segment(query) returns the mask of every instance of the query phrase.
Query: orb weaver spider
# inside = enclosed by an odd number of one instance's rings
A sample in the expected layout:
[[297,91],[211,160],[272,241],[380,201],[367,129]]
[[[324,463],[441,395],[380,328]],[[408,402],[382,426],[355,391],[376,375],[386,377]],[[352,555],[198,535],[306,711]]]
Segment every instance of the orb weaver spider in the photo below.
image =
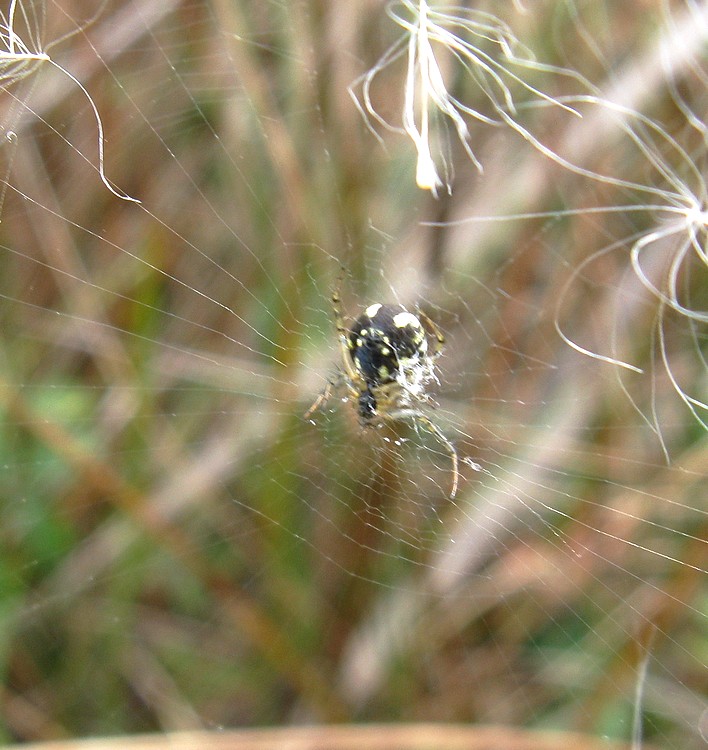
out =
[[[434,423],[421,410],[419,406],[432,403],[424,388],[432,380],[437,380],[434,370],[434,362],[441,354],[445,341],[443,334],[428,316],[419,311],[416,316],[401,305],[376,303],[367,307],[350,328],[345,325],[338,284],[332,295],[335,324],[343,360],[343,380],[363,426],[370,427],[406,420],[421,424],[434,435],[449,455],[452,465],[452,484],[449,498],[455,498],[459,480],[458,455],[454,446]],[[325,405],[338,383],[328,382],[325,388],[304,415],[307,420],[317,410]],[[430,352],[428,338],[432,341]]]

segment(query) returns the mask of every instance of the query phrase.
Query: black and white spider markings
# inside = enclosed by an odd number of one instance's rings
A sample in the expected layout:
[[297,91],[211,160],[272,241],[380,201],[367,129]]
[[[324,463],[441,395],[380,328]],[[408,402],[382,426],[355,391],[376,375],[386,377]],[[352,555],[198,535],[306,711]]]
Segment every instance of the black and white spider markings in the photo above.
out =
[[[401,305],[375,303],[367,307],[349,329],[345,324],[338,284],[332,296],[335,324],[343,360],[343,380],[349,394],[350,401],[355,404],[362,426],[373,427],[389,422],[410,420],[423,426],[436,437],[449,455],[452,463],[452,482],[450,497],[454,497],[457,491],[459,476],[457,450],[420,407],[431,403],[425,387],[435,379],[434,362],[441,353],[445,342],[443,334],[430,318],[421,312],[414,314]],[[326,403],[338,383],[330,382],[304,415],[308,418]]]

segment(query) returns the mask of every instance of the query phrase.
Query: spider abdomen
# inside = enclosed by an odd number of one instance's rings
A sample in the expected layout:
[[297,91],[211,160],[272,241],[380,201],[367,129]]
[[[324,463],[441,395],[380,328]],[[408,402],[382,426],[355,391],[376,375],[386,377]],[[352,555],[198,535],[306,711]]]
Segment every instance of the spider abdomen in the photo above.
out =
[[401,372],[418,362],[427,354],[427,342],[424,328],[419,319],[400,305],[377,304],[369,306],[353,325],[347,342],[354,367],[369,388],[399,380]]

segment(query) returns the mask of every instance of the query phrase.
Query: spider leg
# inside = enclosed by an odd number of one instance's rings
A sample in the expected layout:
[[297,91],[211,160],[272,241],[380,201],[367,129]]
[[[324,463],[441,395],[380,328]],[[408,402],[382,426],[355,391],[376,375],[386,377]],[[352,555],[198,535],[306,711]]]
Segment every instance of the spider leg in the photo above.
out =
[[328,380],[326,385],[322,392],[317,397],[313,403],[303,415],[304,419],[309,419],[315,411],[322,408],[326,404],[335,388],[339,388],[344,382],[353,398],[358,398],[360,393],[352,383],[344,380],[340,370],[333,380]]
[[341,337],[347,338],[348,331],[344,324],[344,317],[342,309],[340,290],[346,272],[346,268],[342,267],[331,296],[331,300],[333,308],[336,328],[338,333]]
[[429,418],[421,414],[416,414],[415,418],[423,424],[438,440],[445,448],[449,455],[451,460],[453,477],[451,490],[449,495],[450,499],[454,499],[457,491],[459,479],[458,454],[454,446],[434,424]]
[[[336,328],[338,336],[344,369],[349,380],[354,383],[361,383],[361,377],[354,367],[352,360],[352,352],[350,340],[351,331],[346,327],[341,302],[340,290],[346,270],[343,266],[341,271],[331,297],[334,314]],[[356,390],[351,388],[352,392]]]
[[328,381],[323,391],[318,396],[313,403],[304,414],[304,419],[308,420],[314,412],[324,406],[330,397],[334,386],[333,386],[332,382]]
[[442,332],[438,327],[425,313],[420,310],[417,311],[418,317],[429,335],[435,338],[435,341],[430,356],[432,359],[436,358],[440,355],[445,344],[445,338]]
[[366,385],[361,376],[354,366],[352,358],[352,346],[350,340],[351,330],[346,326],[341,302],[340,289],[347,270],[343,265],[331,296],[332,306],[344,372],[339,372],[334,382],[330,380],[323,391],[305,413],[304,418],[309,419],[314,412],[326,404],[335,387],[345,384],[352,399],[358,399]]
[[449,496],[453,500],[457,492],[459,480],[459,460],[457,451],[454,446],[431,420],[419,411],[409,408],[398,410],[387,415],[387,419],[400,419],[409,418],[421,423],[429,432],[433,434],[444,447],[450,458],[452,466],[452,484]]

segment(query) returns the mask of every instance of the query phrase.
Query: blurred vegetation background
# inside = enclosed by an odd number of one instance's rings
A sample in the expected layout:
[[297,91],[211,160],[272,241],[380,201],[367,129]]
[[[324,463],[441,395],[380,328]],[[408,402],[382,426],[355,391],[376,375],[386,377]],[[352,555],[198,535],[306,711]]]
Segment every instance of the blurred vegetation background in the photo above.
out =
[[[5,742],[108,734],[334,722],[466,722],[528,730],[559,730],[630,741],[639,718],[648,746],[685,749],[705,747],[707,674],[706,511],[705,374],[705,323],[661,307],[630,267],[631,244],[673,218],[648,207],[667,199],[628,188],[627,182],[665,190],[673,177],[705,206],[706,30],[683,49],[671,35],[682,22],[700,33],[706,4],[659,2],[475,3],[474,10],[498,13],[539,61],[580,71],[599,94],[652,118],[685,152],[634,117],[634,124],[671,171],[669,176],[600,108],[575,102],[585,119],[551,106],[519,108],[519,122],[584,169],[621,178],[621,185],[566,169],[509,128],[470,121],[472,146],[485,171],[480,175],[453,136],[440,145],[454,167],[453,192],[436,198],[415,187],[415,149],[399,132],[368,130],[347,90],[402,34],[380,1],[136,0],[95,4],[71,1],[17,4],[16,33],[36,43],[89,90],[103,121],[107,177],[140,205],[115,198],[98,179],[97,123],[85,95],[63,72],[43,61],[19,81],[8,66],[2,94],[0,233],[0,735]],[[460,493],[449,501],[450,461],[437,441],[401,427],[401,446],[359,428],[352,410],[336,400],[310,423],[302,416],[334,371],[339,356],[329,297],[342,264],[347,315],[381,298],[422,306],[447,336],[433,416],[463,459]],[[683,298],[705,310],[705,218],[698,219],[695,242],[676,271]],[[373,104],[393,122],[403,106],[404,59],[376,78]],[[648,273],[663,290],[683,241],[672,236],[646,253]],[[530,68],[523,77],[556,98],[580,93],[576,79]],[[477,83],[442,55],[455,97],[483,109]],[[586,356],[564,343],[557,326],[580,347],[636,365],[642,374]]]

